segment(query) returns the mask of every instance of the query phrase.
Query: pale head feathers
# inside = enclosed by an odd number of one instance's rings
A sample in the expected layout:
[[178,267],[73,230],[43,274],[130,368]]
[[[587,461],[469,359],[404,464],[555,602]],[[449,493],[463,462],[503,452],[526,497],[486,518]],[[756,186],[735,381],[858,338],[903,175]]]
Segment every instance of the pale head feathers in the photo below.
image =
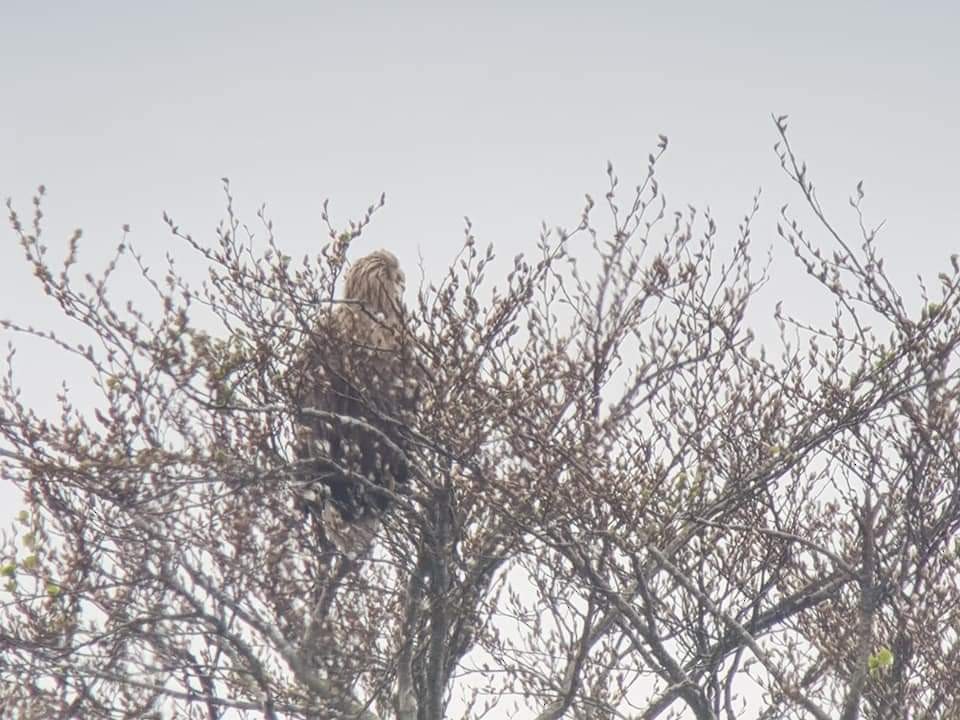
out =
[[346,273],[344,293],[344,299],[361,301],[366,311],[376,315],[383,312],[383,319],[391,323],[400,319],[403,292],[405,288],[405,277],[395,256],[388,251],[381,249],[357,260]]

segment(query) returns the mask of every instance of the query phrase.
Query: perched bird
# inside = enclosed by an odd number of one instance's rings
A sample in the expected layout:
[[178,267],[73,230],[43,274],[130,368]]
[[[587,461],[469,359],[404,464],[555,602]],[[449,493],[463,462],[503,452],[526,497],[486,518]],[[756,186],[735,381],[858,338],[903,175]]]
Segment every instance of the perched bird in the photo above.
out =
[[343,298],[304,350],[301,365],[301,402],[296,453],[301,470],[299,474],[303,507],[318,521],[324,535],[347,555],[359,556],[371,545],[382,515],[411,476],[404,433],[416,401],[417,390],[404,331],[403,295],[405,279],[394,254],[381,249],[356,261],[347,272]]

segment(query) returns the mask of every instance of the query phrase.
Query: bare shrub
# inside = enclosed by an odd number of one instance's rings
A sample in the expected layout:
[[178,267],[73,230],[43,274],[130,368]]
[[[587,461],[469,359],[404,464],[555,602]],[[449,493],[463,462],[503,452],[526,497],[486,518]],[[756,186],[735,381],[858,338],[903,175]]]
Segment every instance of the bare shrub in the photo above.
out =
[[[2,473],[22,490],[27,508],[3,541],[0,641],[0,704],[4,717],[413,718],[469,717],[602,718],[951,718],[960,713],[957,529],[960,518],[957,349],[960,333],[956,256],[915,311],[892,284],[861,214],[862,189],[851,200],[863,234],[849,241],[828,220],[778,118],[778,156],[819,222],[816,241],[783,209],[778,227],[797,264],[835,304],[835,319],[823,327],[775,308],[781,346],[772,352],[755,341],[746,320],[768,270],[752,262],[751,211],[727,253],[710,216],[668,212],[653,171],[667,144],[663,137],[643,182],[624,202],[611,167],[603,223],[589,196],[576,228],[542,231],[534,258],[518,257],[505,277],[489,282],[493,249],[480,250],[468,225],[461,251],[443,279],[421,285],[405,319],[419,384],[417,410],[396,437],[414,480],[391,490],[372,549],[353,558],[338,551],[302,513],[304,459],[295,452],[297,420],[304,412],[304,347],[336,360],[352,348],[328,329],[347,259],[378,206],[345,230],[332,227],[320,254],[295,261],[283,253],[265,216],[257,238],[236,216],[227,184],[227,216],[212,245],[201,243],[168,219],[170,232],[209,267],[206,283],[192,287],[173,264],[156,277],[126,238],[103,275],[77,277],[78,233],[61,268],[51,262],[41,241],[41,190],[30,221],[10,209],[10,221],[41,287],[96,343],[10,319],[3,323],[87,364],[100,397],[95,407],[76,407],[62,391],[58,417],[44,418],[22,402],[11,350],[1,391]],[[110,275],[134,266],[158,304],[118,304],[109,289]]]

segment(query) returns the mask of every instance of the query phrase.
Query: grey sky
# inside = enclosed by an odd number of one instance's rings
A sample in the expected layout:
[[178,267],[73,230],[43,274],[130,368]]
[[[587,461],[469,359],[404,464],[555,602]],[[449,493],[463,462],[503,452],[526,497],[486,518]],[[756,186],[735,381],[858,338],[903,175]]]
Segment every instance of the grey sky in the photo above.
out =
[[[898,278],[933,272],[958,245],[960,52],[955,36],[960,20],[956,3],[676,3],[484,4],[484,9],[444,5],[207,2],[4,2],[0,7],[0,196],[10,196],[24,213],[36,184],[47,184],[47,241],[55,258],[73,226],[85,229],[82,259],[93,270],[119,241],[121,224],[131,223],[133,241],[157,258],[168,248],[185,261],[190,257],[170,240],[159,218],[165,209],[197,237],[209,236],[224,208],[219,177],[231,177],[238,206],[249,220],[265,201],[282,243],[294,256],[317,248],[320,203],[330,197],[336,220],[345,222],[386,190],[388,202],[359,249],[390,246],[410,270],[420,249],[434,275],[443,268],[462,238],[462,215],[470,215],[480,242],[494,241],[504,257],[533,249],[539,223],[574,225],[585,192],[603,196],[605,162],[612,159],[627,188],[644,175],[646,158],[662,131],[672,142],[658,175],[673,207],[710,205],[729,239],[759,185],[765,189],[755,234],[761,250],[774,240],[776,210],[786,200],[799,204],[770,147],[776,138],[770,112],[791,114],[792,141],[811,165],[823,202],[846,230],[854,227],[845,202],[857,180],[864,178],[872,221],[888,220],[881,244]],[[0,244],[0,315],[49,322],[57,317],[35,286],[9,230]],[[37,402],[49,402],[64,367],[50,354],[20,340],[20,378]],[[801,305],[804,286],[786,261],[775,266],[775,295]],[[0,487],[0,520],[10,515],[11,488]]]

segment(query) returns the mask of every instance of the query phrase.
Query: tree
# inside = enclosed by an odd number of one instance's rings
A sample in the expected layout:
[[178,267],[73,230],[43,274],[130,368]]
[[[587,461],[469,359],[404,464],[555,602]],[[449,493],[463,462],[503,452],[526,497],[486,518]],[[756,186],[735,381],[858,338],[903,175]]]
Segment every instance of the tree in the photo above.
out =
[[[542,230],[535,260],[519,256],[491,293],[485,285],[495,254],[479,250],[468,223],[460,254],[440,283],[422,283],[408,321],[422,375],[417,419],[403,427],[403,444],[416,481],[394,495],[370,553],[351,559],[321,540],[298,506],[298,352],[308,344],[332,354],[350,351],[323,331],[348,254],[378,206],[341,232],[323,215],[331,239],[318,255],[295,262],[282,252],[262,211],[262,243],[237,219],[227,184],[227,218],[209,247],[167,220],[172,235],[209,265],[208,281],[193,288],[172,264],[157,278],[126,238],[102,276],[76,279],[78,232],[62,268],[53,267],[41,242],[40,190],[32,224],[10,211],[11,223],[43,290],[94,342],[8,320],[7,329],[35,336],[87,363],[100,398],[96,407],[75,407],[64,388],[57,418],[43,418],[21,401],[11,351],[2,390],[3,473],[23,491],[26,509],[3,539],[0,703],[5,717],[530,718],[949,718],[960,713],[958,575],[960,508],[957,348],[960,341],[960,274],[956,257],[915,311],[891,281],[861,214],[862,189],[851,199],[863,236],[850,242],[829,221],[778,117],[778,157],[817,220],[822,246],[784,209],[777,229],[798,265],[835,305],[835,318],[824,326],[775,309],[781,346],[773,353],[756,341],[746,322],[768,270],[751,262],[751,210],[725,257],[712,218],[690,211],[669,216],[653,171],[668,142],[662,137],[643,183],[621,204],[617,177],[609,167],[605,228],[590,197],[574,230]],[[157,310],[117,304],[107,284],[120,263],[132,264],[157,297]]]

